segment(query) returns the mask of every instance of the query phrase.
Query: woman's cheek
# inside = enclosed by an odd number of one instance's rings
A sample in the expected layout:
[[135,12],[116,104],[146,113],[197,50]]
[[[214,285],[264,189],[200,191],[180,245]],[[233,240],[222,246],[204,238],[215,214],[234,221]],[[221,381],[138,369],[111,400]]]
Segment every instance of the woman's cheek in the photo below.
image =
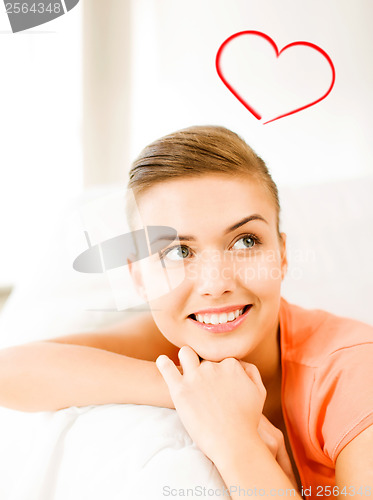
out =
[[237,275],[240,279],[242,284],[247,288],[260,297],[261,294],[270,295],[279,293],[281,287],[282,277],[282,273],[280,261],[272,251],[268,251],[252,256],[245,262],[240,263],[237,267]]
[[[175,345],[184,345],[180,337],[182,333],[180,329],[180,321],[185,318],[186,314],[185,309],[186,300],[189,292],[187,280],[183,279],[184,271],[180,272],[180,269],[174,269],[169,270],[163,268],[152,275],[152,279],[147,281],[147,292],[151,298],[148,303],[152,312],[153,318],[158,328],[167,339]],[[174,289],[172,285],[175,285]]]

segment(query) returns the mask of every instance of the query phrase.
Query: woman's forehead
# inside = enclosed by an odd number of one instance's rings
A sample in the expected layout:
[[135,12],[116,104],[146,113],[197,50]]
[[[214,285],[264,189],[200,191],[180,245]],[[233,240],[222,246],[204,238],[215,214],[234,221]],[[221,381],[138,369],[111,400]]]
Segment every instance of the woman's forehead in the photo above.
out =
[[199,225],[225,228],[227,224],[233,224],[237,221],[255,214],[259,215],[271,224],[276,224],[277,215],[273,201],[267,189],[261,183],[245,178],[230,177],[219,175],[207,175],[203,177],[175,179],[154,185],[136,199],[141,218],[144,225],[167,225],[175,227],[178,231],[192,229]]

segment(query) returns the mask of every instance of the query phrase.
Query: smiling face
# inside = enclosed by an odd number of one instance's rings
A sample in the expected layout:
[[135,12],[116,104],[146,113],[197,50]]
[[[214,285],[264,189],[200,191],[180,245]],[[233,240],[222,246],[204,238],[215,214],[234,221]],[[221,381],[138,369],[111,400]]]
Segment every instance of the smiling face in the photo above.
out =
[[200,177],[176,179],[154,185],[137,198],[138,207],[144,226],[169,226],[176,229],[180,241],[166,242],[160,255],[131,264],[132,275],[141,293],[149,302],[155,323],[166,338],[176,346],[190,345],[202,358],[213,361],[220,361],[228,356],[261,364],[276,350],[281,282],[286,270],[285,235],[280,239],[277,230],[277,213],[272,199],[265,187],[247,177],[233,177],[217,174],[209,174]]

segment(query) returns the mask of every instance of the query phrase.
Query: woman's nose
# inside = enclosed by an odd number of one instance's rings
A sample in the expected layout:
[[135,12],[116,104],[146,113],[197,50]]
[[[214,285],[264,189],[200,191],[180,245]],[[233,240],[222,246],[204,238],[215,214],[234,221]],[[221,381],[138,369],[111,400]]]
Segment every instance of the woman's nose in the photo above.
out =
[[218,297],[227,292],[233,291],[236,286],[232,264],[233,263],[226,262],[223,256],[215,254],[213,258],[206,256],[199,263],[196,267],[196,277],[195,275],[196,289],[197,293],[204,295],[209,295],[213,297]]

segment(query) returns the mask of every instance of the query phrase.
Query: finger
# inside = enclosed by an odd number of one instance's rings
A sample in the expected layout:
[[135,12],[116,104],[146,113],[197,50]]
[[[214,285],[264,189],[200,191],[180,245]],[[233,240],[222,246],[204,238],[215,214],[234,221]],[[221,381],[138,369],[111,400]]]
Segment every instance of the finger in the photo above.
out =
[[253,381],[258,387],[264,386],[261,377],[260,373],[257,367],[253,364],[245,362],[241,360],[240,361],[240,362],[246,373]]
[[199,356],[197,354],[190,346],[186,345],[179,350],[178,355],[184,374],[190,371],[194,370],[200,366]]
[[249,377],[254,383],[260,391],[261,392],[266,394],[266,390],[264,385],[262,381],[260,373],[257,367],[253,364],[245,362],[241,360],[240,361],[240,362],[246,373]]
[[161,374],[170,390],[172,390],[178,383],[182,381],[182,376],[179,370],[169,357],[165,355],[160,355],[156,360],[156,365]]

